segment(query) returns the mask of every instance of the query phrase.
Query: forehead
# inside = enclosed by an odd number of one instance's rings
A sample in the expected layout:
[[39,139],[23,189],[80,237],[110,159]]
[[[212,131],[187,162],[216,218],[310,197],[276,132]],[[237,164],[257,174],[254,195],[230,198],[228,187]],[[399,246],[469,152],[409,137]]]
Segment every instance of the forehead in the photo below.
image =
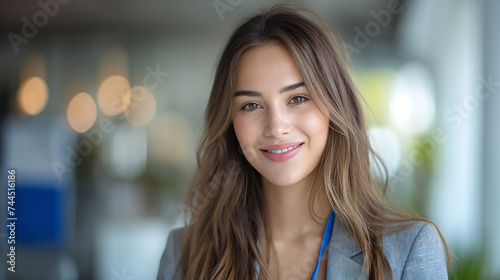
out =
[[300,71],[288,49],[282,45],[278,44],[271,44],[252,48],[244,52],[239,62],[236,83],[236,90],[248,90],[271,91],[278,90],[284,86],[299,82],[303,80]]

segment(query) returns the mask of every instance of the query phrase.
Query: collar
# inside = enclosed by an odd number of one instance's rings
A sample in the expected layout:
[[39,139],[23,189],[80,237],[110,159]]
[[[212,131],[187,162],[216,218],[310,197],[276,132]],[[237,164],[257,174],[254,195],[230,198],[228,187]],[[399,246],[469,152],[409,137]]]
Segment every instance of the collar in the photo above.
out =
[[362,252],[357,243],[353,238],[343,223],[336,217],[336,218],[332,232],[332,236],[328,247],[327,270],[326,277],[328,280],[333,279],[359,279],[366,278],[363,273],[362,264],[357,262],[357,258]]

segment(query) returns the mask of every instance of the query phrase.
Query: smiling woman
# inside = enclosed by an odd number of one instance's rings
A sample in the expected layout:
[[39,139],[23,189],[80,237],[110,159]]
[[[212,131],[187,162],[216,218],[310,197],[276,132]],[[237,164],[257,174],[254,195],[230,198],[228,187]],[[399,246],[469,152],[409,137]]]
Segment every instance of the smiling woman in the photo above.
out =
[[232,121],[237,139],[245,157],[252,166],[262,175],[263,183],[281,186],[292,186],[302,182],[309,186],[312,181],[312,171],[317,167],[326,144],[329,129],[327,117],[322,114],[311,100],[301,74],[292,57],[286,48],[279,44],[270,44],[251,49],[245,52],[240,59],[236,83],[236,92],[233,104],[233,117]]
[[232,35],[220,59],[206,112],[205,129],[197,154],[198,166],[187,200],[185,228],[171,231],[160,265],[158,279],[426,279],[447,279],[446,257],[447,249],[439,230],[429,221],[397,212],[386,205],[378,192],[370,174],[370,154],[376,158],[367,137],[363,115],[356,91],[338,48],[319,26],[307,17],[305,11],[284,6],[276,6],[268,11],[248,19]]

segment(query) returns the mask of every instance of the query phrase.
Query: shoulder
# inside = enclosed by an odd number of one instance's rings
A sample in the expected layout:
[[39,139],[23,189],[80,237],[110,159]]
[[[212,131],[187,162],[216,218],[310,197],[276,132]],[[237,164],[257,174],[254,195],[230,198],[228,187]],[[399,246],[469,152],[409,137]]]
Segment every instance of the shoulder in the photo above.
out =
[[[182,227],[180,228],[176,228],[171,230],[169,234],[167,239],[167,243],[160,262],[157,280],[174,279],[174,275],[176,271],[177,266],[179,262],[180,251],[183,239],[183,232],[184,228]],[[175,279],[181,279],[179,272]]]
[[412,224],[403,230],[395,233],[386,234],[383,238],[383,243],[384,253],[390,264],[393,271],[394,279],[448,279],[447,274],[446,255],[443,243],[437,230],[433,224],[419,221]]

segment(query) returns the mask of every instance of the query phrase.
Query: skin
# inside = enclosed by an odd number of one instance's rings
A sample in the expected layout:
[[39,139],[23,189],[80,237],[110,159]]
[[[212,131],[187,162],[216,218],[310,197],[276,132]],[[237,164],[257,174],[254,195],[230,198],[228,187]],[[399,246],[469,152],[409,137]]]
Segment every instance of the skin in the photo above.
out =
[[[307,88],[303,85],[283,92],[284,87],[303,82],[302,76],[292,56],[284,46],[277,44],[271,44],[250,49],[243,54],[239,63],[236,85],[236,92],[255,92],[234,97],[233,104],[233,124],[238,141],[247,160],[261,174],[271,235],[271,255],[270,266],[272,279],[295,279],[309,279],[316,264],[327,219],[331,209],[326,198],[320,196],[316,197],[315,211],[321,219],[317,221],[308,212],[308,197],[317,168],[326,145],[329,127],[328,120],[318,109],[312,100]],[[289,142],[303,142],[300,151],[292,158],[284,162],[274,162],[266,158],[260,148]],[[317,279],[324,279],[325,275],[327,250],[325,250]]]

